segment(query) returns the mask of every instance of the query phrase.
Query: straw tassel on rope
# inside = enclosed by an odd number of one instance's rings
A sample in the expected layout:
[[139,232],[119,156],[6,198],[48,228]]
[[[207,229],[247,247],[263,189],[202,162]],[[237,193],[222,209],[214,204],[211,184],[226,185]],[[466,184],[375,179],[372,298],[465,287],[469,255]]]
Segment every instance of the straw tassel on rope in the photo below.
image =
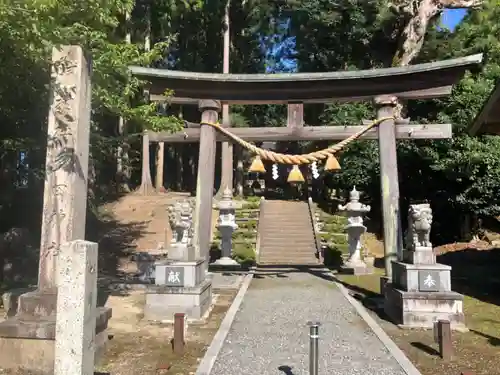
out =
[[326,171],[331,171],[340,170],[341,168],[341,167],[336,157],[333,154],[328,157],[324,167],[325,172]]
[[257,154],[253,160],[249,169],[249,172],[258,173],[265,173],[266,171],[265,167],[260,157]]
[[292,183],[301,183],[305,182],[304,176],[303,175],[298,165],[294,165],[288,176],[287,181],[287,182]]

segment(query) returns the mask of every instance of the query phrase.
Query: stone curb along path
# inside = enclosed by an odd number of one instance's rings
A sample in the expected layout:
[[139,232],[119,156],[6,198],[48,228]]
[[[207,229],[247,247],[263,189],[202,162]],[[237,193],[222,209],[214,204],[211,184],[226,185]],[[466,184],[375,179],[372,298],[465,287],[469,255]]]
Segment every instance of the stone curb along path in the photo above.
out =
[[309,272],[288,272],[269,277],[250,274],[246,276],[236,297],[199,366],[196,375],[231,375],[239,373],[250,375],[284,374],[291,375],[304,375],[308,373],[308,330],[304,323],[308,320],[323,320],[320,329],[320,374],[337,374],[422,375],[369,314],[363,306],[350,295],[344,286],[334,281],[329,270]]
[[406,356],[404,353],[394,342],[371,316],[362,304],[351,296],[346,288],[341,284],[335,281],[335,283],[341,292],[354,308],[361,317],[368,325],[373,332],[397,361],[407,375],[422,375],[421,373]]
[[212,341],[199,365],[195,375],[209,375],[224,343],[238,311],[253,277],[253,274],[249,274],[245,276],[243,281],[237,294],[225,316],[217,332]]

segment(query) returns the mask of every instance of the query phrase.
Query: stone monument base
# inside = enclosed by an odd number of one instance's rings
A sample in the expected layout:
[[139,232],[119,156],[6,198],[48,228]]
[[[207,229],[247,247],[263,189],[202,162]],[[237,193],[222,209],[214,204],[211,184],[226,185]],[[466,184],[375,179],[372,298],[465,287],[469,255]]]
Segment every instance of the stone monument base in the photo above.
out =
[[393,322],[403,328],[420,328],[433,329],[433,325],[435,321],[442,319],[450,321],[452,330],[467,331],[463,309],[463,295],[452,291],[444,292],[412,292],[395,289],[392,284],[386,284],[385,289],[385,298],[384,311]]
[[195,261],[187,261],[169,260],[161,261],[156,263],[155,277],[155,285],[148,286],[146,293],[146,302],[144,314],[146,320],[168,322],[173,321],[175,313],[182,313],[186,314],[188,320],[201,320],[210,307],[212,300],[212,281],[207,276],[205,269],[205,261],[202,259]]
[[193,287],[172,287],[164,285],[149,285],[146,294],[146,302],[144,314],[146,320],[165,322],[170,322],[174,320],[174,313],[185,313],[188,321],[199,320],[203,318],[209,309],[212,301],[212,280],[206,279],[198,285]]
[[234,260],[234,259],[227,257],[221,257],[211,264],[211,265],[220,266],[227,266],[231,267],[235,266],[239,266],[239,263]]
[[[442,319],[450,321],[453,330],[466,330],[463,308],[463,296],[458,293],[451,291],[451,266],[437,263],[431,264],[410,264],[397,261],[392,261],[392,282],[385,286],[384,294],[385,300],[384,311],[394,322],[404,328],[423,328],[432,329],[435,321]],[[428,255],[433,254],[429,251]]]
[[[393,278],[392,283],[402,290],[413,292],[423,291],[428,292],[445,292],[451,290],[451,266],[437,263],[433,264],[410,264],[397,261],[393,261],[392,266]],[[426,287],[425,280],[430,274],[434,283]]]
[[172,270],[179,270],[179,277],[183,280],[178,280],[183,287],[194,287],[201,283],[206,278],[204,266],[204,260],[190,261],[180,261],[167,259],[167,260],[158,261],[155,265],[155,284],[158,286],[177,286],[175,281],[169,281],[169,272]]
[[374,270],[373,267],[369,266],[363,262],[357,263],[351,263],[347,262],[347,263],[341,266],[339,270],[339,273],[343,274],[358,275],[356,276],[365,275],[369,275],[373,274]]
[[[17,314],[0,323],[0,368],[4,369],[23,370],[42,375],[54,374],[54,362],[57,301],[57,293],[53,291],[33,291],[19,296]],[[109,308],[102,307],[97,309],[96,328],[96,345],[95,360],[97,363],[104,351],[108,338],[106,330],[113,311]]]

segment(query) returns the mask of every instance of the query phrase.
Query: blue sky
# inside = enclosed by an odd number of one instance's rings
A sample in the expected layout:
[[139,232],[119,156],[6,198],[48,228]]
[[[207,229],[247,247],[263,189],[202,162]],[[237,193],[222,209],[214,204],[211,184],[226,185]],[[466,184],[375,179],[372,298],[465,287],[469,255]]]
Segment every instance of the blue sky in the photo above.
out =
[[[453,31],[456,27],[462,20],[465,16],[467,12],[465,9],[448,9],[450,10],[445,10],[441,18],[441,23],[443,27]],[[266,72],[276,72],[278,71],[283,72],[283,68],[286,71],[296,71],[296,64],[294,60],[283,59],[279,61],[281,66],[276,70],[277,67],[273,65],[266,66]],[[278,43],[271,47],[270,56],[275,56],[281,48],[282,49],[285,45],[285,43]],[[295,44],[294,38],[290,38],[287,42],[288,46],[293,48],[294,42]],[[287,27],[287,25],[285,24],[282,26]]]
[[455,28],[460,22],[464,17],[466,14],[466,10],[464,9],[453,9],[451,10],[445,10],[444,14],[442,16],[441,22],[442,22],[444,26],[451,30],[454,30]]

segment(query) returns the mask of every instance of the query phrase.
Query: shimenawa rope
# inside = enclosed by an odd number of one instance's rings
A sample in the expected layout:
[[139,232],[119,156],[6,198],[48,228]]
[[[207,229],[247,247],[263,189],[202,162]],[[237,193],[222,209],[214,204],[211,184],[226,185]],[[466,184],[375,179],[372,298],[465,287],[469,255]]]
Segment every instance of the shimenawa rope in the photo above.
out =
[[294,155],[285,154],[263,149],[256,146],[246,141],[232,133],[226,128],[222,127],[219,123],[214,123],[202,122],[201,125],[208,125],[213,127],[217,130],[243,147],[252,152],[264,160],[268,160],[275,163],[295,165],[309,164],[313,162],[326,159],[341,150],[350,143],[359,138],[372,129],[378,126],[383,122],[395,118],[392,116],[376,119],[369,125],[342,141],[327,148],[306,154]]

